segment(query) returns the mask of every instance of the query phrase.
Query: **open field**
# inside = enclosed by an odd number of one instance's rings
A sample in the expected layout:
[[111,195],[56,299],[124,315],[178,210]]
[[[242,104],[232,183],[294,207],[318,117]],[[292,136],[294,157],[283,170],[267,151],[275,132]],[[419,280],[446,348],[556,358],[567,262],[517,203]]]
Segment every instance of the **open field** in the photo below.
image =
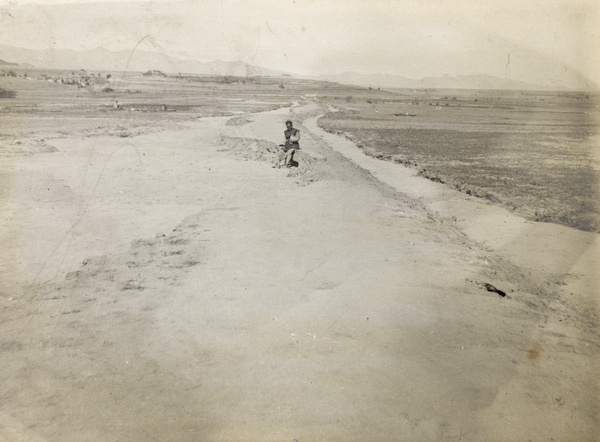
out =
[[[600,336],[598,331],[600,235],[558,224],[533,222],[505,209],[502,192],[484,200],[423,177],[418,168],[442,154],[435,146],[441,138],[454,150],[461,135],[472,152],[479,141],[500,158],[500,136],[489,120],[499,109],[471,108],[473,97],[458,96],[446,106],[406,104],[407,95],[287,78],[182,77],[131,73],[86,80],[87,86],[54,82],[53,77],[81,82],[89,73],[28,71],[28,77],[0,77],[0,89],[11,92],[0,100],[0,361],[0,441],[454,441],[596,441],[600,430]],[[594,126],[560,113],[564,127],[540,129],[560,164],[543,161],[558,172],[577,167],[585,178],[592,159],[560,150],[558,139],[585,146]],[[370,148],[359,137],[373,136],[418,141],[423,160],[395,151],[411,168],[362,154]],[[287,118],[302,132],[297,169],[271,168]],[[507,139],[518,143],[513,114],[507,109]],[[486,155],[472,161],[465,147],[455,165],[469,161],[491,167]],[[536,115],[544,109],[532,96]],[[463,112],[465,122],[458,124],[455,112]],[[573,132],[584,132],[579,144]],[[531,140],[541,150],[540,137]]]
[[[354,89],[323,82],[299,81],[289,78],[272,79],[268,78],[239,79],[215,77],[181,77],[145,76],[140,73],[128,73],[95,83],[92,76],[90,87],[78,87],[76,83],[90,78],[88,73],[84,76],[76,71],[43,73],[29,71],[28,78],[16,77],[0,77],[0,87],[15,96],[0,100],[0,112],[4,123],[0,133],[6,142],[15,137],[44,133],[51,137],[59,137],[69,134],[93,135],[119,132],[118,123],[140,133],[146,131],[177,127],[178,123],[205,117],[226,116],[270,110],[290,105],[290,98],[301,99],[307,94],[313,94],[318,90],[331,90],[342,95]],[[68,131],[57,126],[55,118],[70,118]],[[54,82],[61,79],[75,84],[63,84]],[[114,109],[115,101],[120,106]]]
[[343,112],[330,113],[319,122],[328,131],[340,131],[351,137],[370,155],[417,168],[424,177],[449,185],[464,192],[501,204],[532,220],[558,223],[588,231],[600,231],[600,176],[599,147],[600,98],[599,94],[567,92],[459,91],[455,90],[415,91],[400,90],[392,97],[378,97],[377,91],[365,91],[340,102]]

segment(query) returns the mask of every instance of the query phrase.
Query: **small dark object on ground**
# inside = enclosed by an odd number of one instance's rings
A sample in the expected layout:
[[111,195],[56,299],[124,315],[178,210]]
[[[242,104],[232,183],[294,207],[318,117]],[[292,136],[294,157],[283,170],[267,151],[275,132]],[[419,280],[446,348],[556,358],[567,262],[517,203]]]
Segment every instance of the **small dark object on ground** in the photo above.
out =
[[484,283],[483,285],[486,289],[487,291],[494,292],[501,296],[502,297],[506,297],[506,293],[503,291],[498,289],[492,285],[488,283]]
[[16,92],[14,91],[7,90],[0,88],[0,98],[15,98],[16,96]]

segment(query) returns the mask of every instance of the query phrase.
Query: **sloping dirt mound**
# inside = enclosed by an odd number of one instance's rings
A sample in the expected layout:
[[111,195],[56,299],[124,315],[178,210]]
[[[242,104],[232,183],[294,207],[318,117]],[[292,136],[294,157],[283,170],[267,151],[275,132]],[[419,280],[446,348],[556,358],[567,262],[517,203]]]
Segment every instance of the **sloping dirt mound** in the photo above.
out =
[[[228,137],[222,136],[218,143],[224,147],[220,151],[227,151],[246,160],[262,161],[266,161],[275,165],[278,161],[279,149],[278,144],[264,140],[249,138]],[[295,152],[294,159],[297,164],[289,168],[288,177],[302,177],[305,184],[315,181],[324,176],[324,168],[325,158],[319,159],[314,157],[302,150]]]
[[278,147],[276,143],[271,142],[264,140],[248,138],[226,137],[220,137],[219,144],[224,147],[220,150],[230,152],[245,159],[251,160],[266,161],[274,162],[278,151]]
[[245,116],[237,116],[231,118],[226,122],[226,126],[240,126],[248,124],[253,122],[253,120],[248,118]]
[[139,291],[155,286],[158,280],[166,281],[171,284],[175,284],[181,273],[200,263],[201,250],[199,245],[200,227],[200,215],[194,215],[186,219],[176,227],[168,234],[158,234],[154,239],[140,239],[132,241],[130,250],[122,255],[108,255],[88,258],[82,264],[82,269],[66,274],[67,286],[85,286],[89,285],[104,291],[125,291],[132,290]]
[[3,141],[0,150],[0,156],[29,156],[42,153],[51,153],[58,152],[57,148],[46,143],[45,139],[36,138],[32,139],[18,140]]

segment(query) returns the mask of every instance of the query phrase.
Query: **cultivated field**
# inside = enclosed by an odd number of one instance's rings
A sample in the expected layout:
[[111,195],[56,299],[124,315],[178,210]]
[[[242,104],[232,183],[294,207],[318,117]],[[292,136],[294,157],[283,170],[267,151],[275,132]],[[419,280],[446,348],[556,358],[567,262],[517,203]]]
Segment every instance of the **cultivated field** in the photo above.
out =
[[462,191],[503,205],[532,220],[558,223],[589,231],[600,231],[600,177],[599,146],[600,98],[599,94],[568,92],[470,91],[460,90],[410,91],[400,89],[391,97],[381,97],[369,90],[341,101],[344,112],[330,113],[319,122],[327,131],[342,132],[351,138],[370,155],[417,168],[424,177],[449,185]]

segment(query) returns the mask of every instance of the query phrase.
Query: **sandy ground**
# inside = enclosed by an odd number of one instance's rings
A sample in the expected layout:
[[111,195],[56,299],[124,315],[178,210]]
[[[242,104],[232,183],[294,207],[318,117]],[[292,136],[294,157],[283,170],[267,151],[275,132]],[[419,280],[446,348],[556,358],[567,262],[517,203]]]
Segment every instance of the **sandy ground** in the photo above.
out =
[[[319,106],[302,104],[280,110],[248,115],[227,124],[230,118],[204,118],[181,129],[131,137],[69,137],[51,141],[56,151],[3,161],[0,345],[0,441],[365,441],[369,440],[454,441],[600,441],[600,340],[598,333],[599,236],[560,226],[527,222],[508,212],[415,176],[412,170],[366,157],[345,138],[321,132],[316,123]],[[284,121],[291,117],[303,134],[299,169],[271,169],[269,146],[279,143]],[[503,291],[506,297],[485,289],[486,282]]]

